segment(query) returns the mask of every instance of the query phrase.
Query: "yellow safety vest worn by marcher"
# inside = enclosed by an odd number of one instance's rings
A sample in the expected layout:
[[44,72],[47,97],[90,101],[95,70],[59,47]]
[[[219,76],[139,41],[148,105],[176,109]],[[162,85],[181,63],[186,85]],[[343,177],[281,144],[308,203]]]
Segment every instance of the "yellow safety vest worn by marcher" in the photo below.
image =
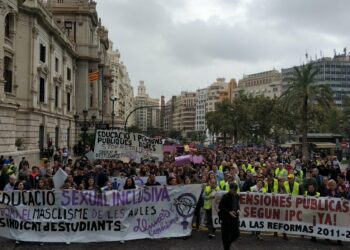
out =
[[287,174],[288,174],[287,170],[284,168],[280,169],[278,167],[275,171],[275,176],[276,178],[281,177],[287,178]]
[[303,184],[304,180],[303,170],[300,169],[298,173],[298,171],[294,171],[294,175],[298,178],[299,181],[297,181],[301,184]]
[[14,164],[10,164],[8,167],[7,174],[9,176],[14,176],[15,178],[16,174],[16,168]]
[[284,183],[285,189],[287,193],[287,194],[291,194],[291,195],[295,196],[299,195],[299,183],[298,183],[294,181],[293,190],[290,190],[289,182],[287,181],[285,182]]
[[[274,178],[273,181],[273,186],[272,193],[277,193],[278,191],[278,180]],[[268,191],[268,184],[269,183],[265,182],[264,188]]]
[[229,183],[224,180],[221,180],[220,183],[220,189],[225,191],[229,191],[225,189],[227,189],[227,185],[225,185]]
[[204,194],[204,203],[203,208],[207,210],[211,209],[212,207],[212,201],[209,197],[212,192],[214,191],[218,191],[220,190],[218,186],[213,190],[211,187],[212,186],[206,186]]
[[[230,190],[230,184],[229,182],[225,182],[223,179],[221,182],[220,180],[220,189],[224,191],[229,192]],[[238,186],[237,193],[241,192],[240,191],[240,190],[239,186]],[[236,184],[238,185],[237,183]]]
[[[320,193],[318,192],[317,191],[315,196],[312,196],[317,198],[320,197]],[[305,196],[309,196],[308,193],[308,191],[305,191]]]

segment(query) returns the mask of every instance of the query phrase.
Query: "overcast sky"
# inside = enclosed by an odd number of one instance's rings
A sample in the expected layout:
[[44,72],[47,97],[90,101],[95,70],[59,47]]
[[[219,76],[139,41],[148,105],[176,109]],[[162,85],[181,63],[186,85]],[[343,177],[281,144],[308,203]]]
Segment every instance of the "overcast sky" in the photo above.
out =
[[127,67],[136,96],[138,81],[144,79],[147,90],[151,97],[159,97],[164,94],[167,99],[172,95],[178,95],[182,90],[194,91],[199,88],[203,88],[214,82],[217,77],[223,77],[228,80],[234,78],[238,81],[244,74],[248,74],[293,66],[304,62],[306,50],[310,56],[319,58],[321,51],[326,56],[332,56],[334,48],[339,54],[346,47],[350,48],[350,16],[348,12],[350,8],[350,1],[346,0],[221,0],[97,0],[97,8],[103,24],[108,28],[110,38],[114,43],[114,48],[119,49],[122,60]]

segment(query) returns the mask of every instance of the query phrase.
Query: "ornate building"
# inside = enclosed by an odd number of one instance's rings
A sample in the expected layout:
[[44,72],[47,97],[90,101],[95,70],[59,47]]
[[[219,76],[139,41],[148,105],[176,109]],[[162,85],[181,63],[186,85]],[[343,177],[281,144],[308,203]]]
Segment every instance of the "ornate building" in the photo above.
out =
[[142,131],[146,131],[151,128],[160,128],[160,108],[156,108],[159,107],[160,103],[159,99],[154,98],[150,98],[146,91],[146,87],[145,86],[144,81],[140,81],[138,88],[138,93],[136,97],[134,98],[135,102],[135,108],[141,107],[152,106],[152,108],[142,108],[136,111],[136,126],[140,128]]
[[[64,34],[58,26],[52,19],[51,14],[39,0],[17,2],[15,1],[5,1],[1,16],[3,20],[0,32],[0,38],[2,45],[1,56],[3,60],[0,75],[0,91],[1,101],[0,108],[1,112],[0,123],[1,130],[0,143],[0,152],[11,154],[14,158],[24,155],[33,160],[37,160],[40,150],[52,143],[55,147],[71,147],[74,142],[74,121],[73,116],[76,109],[75,101],[76,85],[75,80],[77,55],[75,51],[75,45]],[[24,151],[15,151],[19,149]]]
[[[51,0],[2,0],[0,6],[0,36],[0,154],[6,156],[10,155],[17,159],[25,155],[32,163],[38,163],[40,151],[51,145],[57,148],[68,147],[70,150],[77,141],[82,130],[82,123],[89,126],[89,132],[93,133],[98,124],[110,126],[114,117],[117,125],[121,125],[125,119],[126,113],[133,109],[133,91],[126,68],[120,60],[120,55],[118,51],[113,51],[108,35],[108,31],[102,24],[97,14],[95,1],[89,0],[67,0],[63,1]],[[112,101],[112,96],[118,97],[117,101]]]
[[264,96],[272,98],[279,97],[282,93],[282,75],[279,71],[275,70],[271,70],[269,71],[261,72],[253,74],[243,76],[243,79],[239,80],[238,86],[235,90],[236,97],[240,92],[242,92],[248,95],[257,96]]

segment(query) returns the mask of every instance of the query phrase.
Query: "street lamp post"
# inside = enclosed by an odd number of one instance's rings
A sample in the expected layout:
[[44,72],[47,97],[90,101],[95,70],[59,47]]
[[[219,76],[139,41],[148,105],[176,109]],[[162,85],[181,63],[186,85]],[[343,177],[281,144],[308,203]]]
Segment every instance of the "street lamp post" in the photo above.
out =
[[[77,113],[74,115],[75,127],[75,138],[77,138],[77,133],[78,123],[79,115]],[[79,142],[79,139],[78,140]]]
[[84,152],[86,147],[86,146],[87,128],[87,121],[86,123],[87,119],[88,111],[87,109],[84,109],[83,112],[84,121],[83,126],[83,140]]
[[347,116],[348,122],[348,127],[349,125],[348,130],[348,153],[347,151],[349,160],[350,158],[350,115]]
[[116,101],[119,99],[115,96],[111,96],[112,106],[112,112],[111,117],[112,115],[112,129],[114,129],[114,116],[115,118],[114,105],[115,101]]
[[151,108],[157,108],[155,107],[159,108],[159,105],[153,105],[149,106],[141,106],[134,109],[129,113],[125,121],[124,127],[124,131],[127,131],[127,124],[128,120],[131,115],[131,114],[140,109]]
[[92,123],[92,125],[94,129],[94,133],[96,133],[96,121],[97,117],[94,113],[91,117]]

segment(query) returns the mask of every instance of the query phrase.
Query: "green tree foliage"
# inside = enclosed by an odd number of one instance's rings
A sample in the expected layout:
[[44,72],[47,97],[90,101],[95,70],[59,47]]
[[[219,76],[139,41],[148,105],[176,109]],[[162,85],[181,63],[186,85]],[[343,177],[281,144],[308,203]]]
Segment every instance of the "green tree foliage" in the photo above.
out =
[[313,105],[317,105],[321,108],[325,110],[329,110],[333,103],[332,91],[329,86],[325,85],[321,85],[315,84],[316,82],[315,78],[317,71],[313,67],[311,63],[298,67],[294,67],[294,73],[293,77],[289,81],[290,85],[286,92],[281,96],[280,100],[285,111],[289,111],[300,112],[300,123],[301,127],[300,128],[302,136],[302,150],[303,156],[308,158],[309,156],[307,139],[307,135],[309,126],[309,120],[311,116],[310,110]]
[[133,125],[129,127],[127,127],[127,132],[132,133],[142,133],[142,130],[137,126]]

